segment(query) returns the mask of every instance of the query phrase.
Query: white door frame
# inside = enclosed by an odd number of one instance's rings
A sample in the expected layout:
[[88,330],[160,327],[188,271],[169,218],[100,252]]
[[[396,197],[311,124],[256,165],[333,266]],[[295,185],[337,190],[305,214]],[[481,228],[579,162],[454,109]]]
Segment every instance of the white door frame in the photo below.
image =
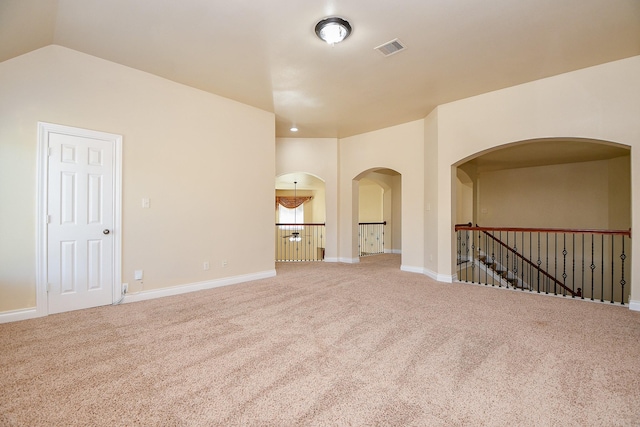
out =
[[48,219],[48,158],[49,154],[48,143],[50,133],[58,133],[100,140],[111,143],[113,154],[113,177],[114,199],[113,208],[114,212],[113,243],[113,266],[112,301],[117,302],[121,296],[121,264],[122,228],[122,136],[114,134],[60,125],[43,122],[38,122],[37,173],[36,255],[36,317],[48,315],[48,295],[47,291],[48,267],[47,237]]

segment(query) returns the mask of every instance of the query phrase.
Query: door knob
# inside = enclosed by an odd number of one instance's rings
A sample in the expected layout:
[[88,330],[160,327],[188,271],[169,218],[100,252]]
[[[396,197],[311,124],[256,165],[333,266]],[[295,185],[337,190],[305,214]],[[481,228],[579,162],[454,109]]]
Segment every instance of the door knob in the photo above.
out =
[[103,231],[103,235],[104,234],[106,235],[110,233],[110,230],[108,229],[104,229]]

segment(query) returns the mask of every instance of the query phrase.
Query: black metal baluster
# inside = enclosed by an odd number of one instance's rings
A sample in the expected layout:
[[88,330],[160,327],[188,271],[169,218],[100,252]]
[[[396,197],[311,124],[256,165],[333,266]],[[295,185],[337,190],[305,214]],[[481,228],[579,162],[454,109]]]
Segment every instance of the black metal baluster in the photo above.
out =
[[563,285],[564,283],[565,287],[563,290],[563,296],[566,296],[566,280],[567,276],[566,269],[566,258],[568,251],[567,253],[566,244],[566,233],[563,233],[563,276],[562,274],[563,280]]
[[[462,243],[463,261],[465,277],[465,282],[469,282],[469,267],[473,264],[473,260],[469,258],[469,244],[468,244],[470,237],[469,238],[470,232],[469,230],[465,230],[464,238]],[[473,235],[473,231],[471,231],[471,235]]]
[[610,239],[611,241],[611,301],[610,301],[613,305],[614,301],[614,284],[615,260],[614,255],[615,239],[615,235],[612,234]]
[[557,266],[558,262],[557,257],[557,233],[554,233],[554,280],[553,284],[554,288],[554,295],[557,295],[557,276],[558,278],[557,271]]
[[625,306],[624,289],[626,283],[624,277],[624,265],[626,257],[625,252],[625,237],[627,237],[623,235],[622,238],[622,254],[620,255],[621,261],[622,259],[621,272],[622,274],[620,283],[621,285],[621,304]]
[[505,244],[506,244],[506,248],[504,251],[506,255],[505,258],[505,263],[503,268],[506,269],[506,275],[505,280],[507,290],[509,287],[509,279],[508,281],[509,275],[509,266],[510,252],[508,248],[509,248],[509,230],[505,233],[507,234]]
[[[545,271],[549,272],[549,234],[550,233],[546,232],[546,241],[545,254],[546,252],[545,261]],[[545,294],[549,293],[550,284],[548,279],[545,275],[545,280],[544,278],[545,284],[544,286],[545,290]]]
[[540,268],[542,261],[541,263],[540,252],[540,232],[538,232],[537,235],[537,249],[538,253],[537,262],[537,292],[540,293]]
[[601,234],[601,286],[601,302],[604,302],[604,250],[605,252],[604,243],[604,234]]
[[590,298],[593,302],[594,298],[594,271],[596,267],[594,263],[594,236],[592,233],[591,238],[591,263],[590,267],[591,271],[591,298]]
[[585,262],[584,253],[585,245],[584,236],[584,232],[582,235],[582,272],[581,277],[582,275],[581,283],[582,281],[582,287],[581,289],[583,290],[582,295],[582,299],[584,299],[584,292],[585,286],[584,288],[585,282]]
[[460,280],[462,280],[461,274],[462,272],[462,267],[461,248],[462,250],[461,243],[461,230],[457,230],[457,275]]
[[521,262],[520,281],[521,288],[524,292],[524,284],[525,274],[524,259],[526,249],[525,248],[525,243],[524,239],[525,233],[521,231],[521,247],[523,251],[523,253],[521,258]]
[[513,288],[517,288],[518,278],[518,262],[517,255],[518,251],[517,246],[517,232],[514,231],[514,246],[513,251],[514,249],[513,260],[513,274],[512,274],[514,282],[512,284]]
[[573,295],[572,293],[572,298],[575,298],[575,258],[576,254],[575,249],[575,233],[573,233],[572,236],[573,243],[572,252],[573,253],[572,260],[572,289]]
[[292,259],[291,258],[292,256],[290,252],[290,243],[291,243],[288,237],[285,236],[290,235],[289,227],[285,226],[283,230],[286,234],[283,238],[284,242],[284,250],[285,260],[291,261]]
[[326,255],[326,244],[325,239],[326,229],[326,225],[323,224],[322,228],[321,229],[321,247],[323,248],[322,253],[322,259],[324,262],[324,259]]
[[488,286],[489,260],[489,240],[486,234],[486,232],[479,232],[479,235],[484,236],[484,255],[485,271],[485,279],[484,284]]
[[[500,244],[498,248],[499,252],[499,261],[500,267],[496,266],[496,270],[498,282],[498,286],[502,288],[502,271],[504,267],[504,261],[503,248],[502,244]],[[500,229],[499,234],[499,242],[501,243],[502,241],[502,232]]]
[[[532,263],[533,261],[532,241],[533,239],[532,232],[529,232],[529,259]],[[529,288],[530,292],[533,292],[532,280],[533,278],[531,265],[529,265],[528,268],[528,278]]]
[[[471,244],[471,261],[472,259],[471,266],[471,279],[472,283],[475,283],[476,264],[475,247],[475,236],[473,235],[474,231],[472,231]],[[478,270],[480,269],[478,263]]]

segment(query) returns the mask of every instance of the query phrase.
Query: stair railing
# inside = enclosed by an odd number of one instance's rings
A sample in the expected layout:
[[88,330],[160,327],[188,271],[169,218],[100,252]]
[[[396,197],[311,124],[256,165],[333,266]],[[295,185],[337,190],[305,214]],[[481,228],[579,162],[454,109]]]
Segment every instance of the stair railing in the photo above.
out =
[[542,275],[544,276],[556,285],[560,287],[573,297],[581,297],[582,295],[581,288],[577,288],[577,290],[573,290],[569,288],[563,283],[550,274],[539,266],[535,264],[515,250],[489,232],[489,231],[480,229],[480,227],[476,228],[489,238],[493,240],[507,250],[516,257],[536,270]]
[[325,223],[275,223],[275,260],[279,262],[314,261],[323,261],[325,254]]
[[624,305],[629,296],[626,287],[629,272],[631,230],[555,229],[547,228],[493,227],[473,227],[471,223],[454,225],[457,235],[457,280],[495,286],[495,276],[502,276],[506,283],[499,280],[498,286],[515,287],[533,292],[567,296],[584,299],[607,301]]
[[381,222],[359,222],[359,245],[358,243],[359,256],[365,256],[385,253],[384,252],[384,228],[387,224],[386,220]]

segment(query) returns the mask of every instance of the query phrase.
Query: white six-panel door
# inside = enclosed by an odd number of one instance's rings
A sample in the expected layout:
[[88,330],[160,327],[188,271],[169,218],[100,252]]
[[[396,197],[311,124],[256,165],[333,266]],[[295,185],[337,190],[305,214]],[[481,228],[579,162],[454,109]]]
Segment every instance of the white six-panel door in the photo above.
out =
[[110,304],[118,293],[115,289],[117,279],[115,275],[116,247],[114,242],[116,234],[116,202],[115,157],[114,142],[110,135],[78,129],[50,125],[41,137],[46,145],[46,237],[46,281],[47,313],[50,314]]

